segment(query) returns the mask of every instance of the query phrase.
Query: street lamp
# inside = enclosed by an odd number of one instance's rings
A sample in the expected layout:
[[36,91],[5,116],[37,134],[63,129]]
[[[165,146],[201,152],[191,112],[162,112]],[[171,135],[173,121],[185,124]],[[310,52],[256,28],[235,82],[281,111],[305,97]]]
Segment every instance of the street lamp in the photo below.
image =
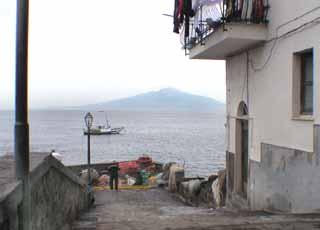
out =
[[90,167],[91,161],[90,144],[90,130],[92,126],[93,121],[93,117],[91,113],[90,112],[86,114],[84,118],[87,129],[88,143],[87,142],[88,149],[87,153],[88,165],[88,184],[90,190],[91,182],[91,165]]
[[29,132],[28,115],[28,42],[29,8],[29,0],[17,0],[16,43],[16,68],[15,75],[16,79],[15,86],[15,120],[14,141],[15,163],[15,171],[17,179],[22,180],[23,194],[23,200],[19,217],[19,229],[27,230],[31,229],[31,207],[29,174],[30,168]]

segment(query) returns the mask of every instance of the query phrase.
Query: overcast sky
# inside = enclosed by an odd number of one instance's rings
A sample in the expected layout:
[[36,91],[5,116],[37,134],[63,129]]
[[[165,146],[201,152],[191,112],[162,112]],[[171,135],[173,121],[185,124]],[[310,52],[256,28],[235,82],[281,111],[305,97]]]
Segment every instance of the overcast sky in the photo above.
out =
[[[29,86],[30,92],[30,108],[43,108],[61,106],[73,106],[104,101],[134,95],[152,90],[156,90],[166,87],[172,87],[193,93],[211,97],[221,101],[225,101],[225,69],[223,61],[210,61],[188,60],[181,48],[179,36],[172,33],[172,19],[161,14],[173,12],[173,0],[140,0],[136,1],[128,0],[121,1],[99,0],[31,0],[30,6]],[[14,69],[15,27],[16,1],[10,0],[0,0],[0,109],[13,109],[14,99]]]

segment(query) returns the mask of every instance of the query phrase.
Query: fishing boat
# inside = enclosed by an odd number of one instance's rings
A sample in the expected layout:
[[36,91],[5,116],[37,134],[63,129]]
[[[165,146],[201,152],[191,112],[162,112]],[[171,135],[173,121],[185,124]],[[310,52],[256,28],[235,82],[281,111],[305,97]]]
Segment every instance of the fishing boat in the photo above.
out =
[[[126,128],[124,127],[116,127],[112,128],[106,116],[106,125],[99,125],[91,128],[90,131],[90,135],[108,135],[121,134],[121,132]],[[84,135],[88,135],[88,130],[86,129],[84,129]]]
[[[117,134],[121,134],[121,132],[126,128],[124,127],[117,127],[113,128],[104,126],[96,126],[98,127],[91,128],[90,131],[90,135],[108,135]],[[86,128],[84,131],[84,135],[88,135],[88,131]]]

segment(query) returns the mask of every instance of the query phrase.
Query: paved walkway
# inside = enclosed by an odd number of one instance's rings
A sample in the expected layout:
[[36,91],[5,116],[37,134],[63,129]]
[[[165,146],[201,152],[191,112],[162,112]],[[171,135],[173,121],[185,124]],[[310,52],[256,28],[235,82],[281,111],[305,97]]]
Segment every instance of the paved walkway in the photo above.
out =
[[209,230],[248,229],[252,230],[257,229],[261,230],[268,229],[290,230],[297,229],[320,229],[320,215],[271,215],[264,213],[259,213],[245,212],[239,213],[224,209],[216,210],[209,210],[205,208],[190,207],[183,204],[173,195],[162,189],[152,189],[145,191],[102,191],[96,192],[96,208],[91,213],[95,212],[96,216],[96,222],[94,229],[103,230],[163,230],[175,230],[179,229],[190,230]]

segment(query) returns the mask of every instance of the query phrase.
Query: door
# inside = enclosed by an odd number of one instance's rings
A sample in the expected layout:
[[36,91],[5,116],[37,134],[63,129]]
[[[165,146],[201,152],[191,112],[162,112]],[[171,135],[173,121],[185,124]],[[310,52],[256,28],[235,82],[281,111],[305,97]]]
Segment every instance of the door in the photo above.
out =
[[247,195],[247,191],[248,175],[248,163],[249,159],[248,154],[248,140],[249,142],[248,134],[249,136],[248,129],[248,120],[241,120],[241,162],[242,168],[241,166],[242,191],[245,197]]

